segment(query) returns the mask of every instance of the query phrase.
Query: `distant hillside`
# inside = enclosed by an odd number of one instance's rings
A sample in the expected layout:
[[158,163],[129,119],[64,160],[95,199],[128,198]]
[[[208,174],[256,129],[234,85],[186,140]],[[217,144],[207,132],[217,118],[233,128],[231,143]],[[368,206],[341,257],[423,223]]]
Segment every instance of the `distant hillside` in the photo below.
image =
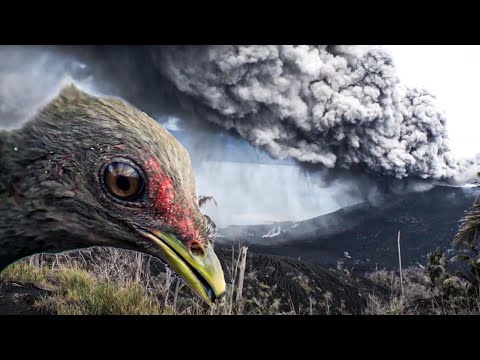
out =
[[480,193],[480,187],[465,188],[438,186],[428,191],[388,196],[380,204],[374,205],[364,203],[341,209],[330,214],[299,222],[281,222],[268,225],[232,226],[219,230],[218,243],[220,247],[228,246],[231,240],[242,240],[256,253],[271,254],[287,256],[318,264],[335,265],[339,259],[346,265],[369,269],[380,267],[396,267],[398,263],[397,252],[397,231],[401,231],[402,255],[405,266],[425,262],[427,254],[437,247],[448,249],[458,228],[458,221]]

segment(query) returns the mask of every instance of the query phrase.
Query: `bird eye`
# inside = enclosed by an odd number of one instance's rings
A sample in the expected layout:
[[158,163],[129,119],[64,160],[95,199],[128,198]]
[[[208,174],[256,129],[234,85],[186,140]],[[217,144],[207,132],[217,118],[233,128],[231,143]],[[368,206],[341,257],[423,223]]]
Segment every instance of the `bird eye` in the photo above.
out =
[[138,170],[128,164],[120,162],[112,162],[105,168],[104,175],[104,182],[107,189],[113,196],[121,200],[128,201],[135,201],[139,199],[143,193],[144,187],[144,181]]

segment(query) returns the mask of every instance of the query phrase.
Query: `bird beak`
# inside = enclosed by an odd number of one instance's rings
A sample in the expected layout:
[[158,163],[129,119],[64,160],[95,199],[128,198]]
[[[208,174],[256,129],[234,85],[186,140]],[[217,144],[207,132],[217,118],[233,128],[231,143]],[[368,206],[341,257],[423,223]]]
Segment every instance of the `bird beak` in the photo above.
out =
[[219,260],[214,251],[212,246],[208,246],[200,255],[194,254],[179,240],[173,235],[159,230],[142,231],[144,236],[152,241],[160,251],[160,257],[184,280],[187,285],[207,303],[211,305],[224,296],[226,285],[222,268]]

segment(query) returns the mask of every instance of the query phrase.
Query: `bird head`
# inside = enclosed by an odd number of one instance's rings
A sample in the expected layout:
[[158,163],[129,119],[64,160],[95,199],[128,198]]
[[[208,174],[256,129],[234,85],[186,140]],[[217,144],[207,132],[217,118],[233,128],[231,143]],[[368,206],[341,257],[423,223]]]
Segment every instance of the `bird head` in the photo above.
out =
[[169,266],[209,305],[222,296],[225,290],[225,281],[221,265],[213,249],[212,229],[208,220],[199,210],[192,167],[188,153],[170,133],[144,113],[120,99],[96,97],[82,91],[70,84],[22,128],[9,133],[3,144],[4,166],[8,173],[2,180],[9,182],[4,208],[8,207],[8,214],[0,225],[4,238],[15,237],[10,243],[10,248],[27,249],[23,253],[43,251],[55,252],[70,249],[97,246],[117,247],[139,251],[157,257]]

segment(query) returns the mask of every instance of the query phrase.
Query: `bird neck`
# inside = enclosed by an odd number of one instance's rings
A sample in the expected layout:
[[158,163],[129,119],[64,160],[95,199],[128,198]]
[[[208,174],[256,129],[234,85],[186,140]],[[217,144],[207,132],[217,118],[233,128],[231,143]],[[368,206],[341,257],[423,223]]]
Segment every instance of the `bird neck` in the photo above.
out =
[[6,225],[0,214],[0,272],[13,263],[26,257],[41,253],[56,253],[83,247],[75,242],[70,242],[65,234],[59,235],[52,237],[47,228],[40,225],[36,226],[24,222],[22,217],[15,216],[18,220],[18,224]]
[[21,193],[21,184],[16,174],[20,168],[17,161],[20,153],[20,149],[16,147],[23,142],[13,136],[17,136],[12,132],[0,131],[0,272],[10,264],[27,256],[44,251],[45,243],[44,239],[36,240],[34,230],[40,230],[41,226],[34,221],[35,214],[29,209],[29,205],[25,203]]
[[[6,267],[12,263],[26,257],[42,251],[41,247],[42,243],[37,243],[28,237],[24,235],[25,227],[26,224],[20,219],[20,212],[13,210],[9,211],[4,208],[0,213],[0,272]],[[13,223],[14,219],[18,219],[18,225]]]
[[[0,211],[3,210],[2,212],[7,210],[6,201],[8,189],[7,179],[5,176],[6,171],[5,160],[5,150],[4,148],[7,137],[7,131],[0,131],[0,202]],[[0,273],[7,265],[16,260],[12,260],[18,256],[9,252],[6,245],[7,241],[6,237],[2,236],[0,239]],[[2,227],[4,227],[4,223],[5,219],[2,217],[0,220],[0,234],[2,231]]]

